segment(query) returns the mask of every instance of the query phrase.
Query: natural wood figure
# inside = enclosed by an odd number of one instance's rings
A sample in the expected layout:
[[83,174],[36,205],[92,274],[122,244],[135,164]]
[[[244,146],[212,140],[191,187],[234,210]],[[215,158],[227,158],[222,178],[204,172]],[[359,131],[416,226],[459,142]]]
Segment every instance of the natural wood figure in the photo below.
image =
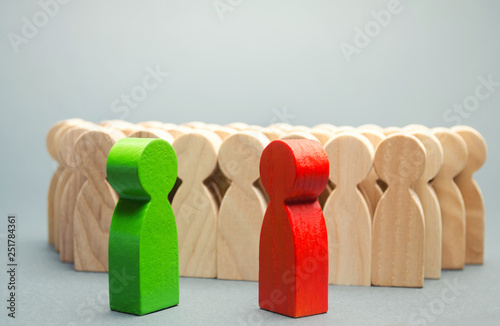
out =
[[424,279],[424,259],[425,237],[423,210],[417,196],[411,188],[412,184],[420,178],[425,169],[426,155],[423,145],[414,136],[398,134],[390,136],[380,143],[375,154],[374,165],[376,172],[387,184],[388,188],[380,200],[376,210],[373,222],[372,259],[372,284],[378,286],[423,287]]
[[215,198],[204,183],[217,167],[217,157],[219,148],[222,142],[220,138],[212,132],[204,130],[190,132],[175,139],[173,146],[178,157],[179,167],[178,175],[182,182],[173,199],[172,204],[176,219],[179,238],[179,259],[181,276],[215,278],[217,261],[216,256],[216,240],[218,207]]
[[[379,178],[374,168],[372,167],[371,171],[365,179],[359,184],[359,188],[365,197],[369,206],[370,210],[371,218],[373,220],[374,213],[379,201],[383,194],[383,189],[379,186],[378,181]],[[374,150],[376,150],[377,146],[385,139],[385,135],[380,132],[373,130],[364,129],[360,129],[359,133],[366,138],[371,143]]]
[[299,317],[323,313],[328,311],[328,242],[325,221],[317,198],[327,184],[329,166],[327,156],[319,142],[305,139],[277,140],[270,143],[263,152],[260,163],[260,173],[263,184],[271,199],[267,208],[261,230],[259,250],[259,306],[263,309],[293,317]]
[[79,119],[70,119],[68,120],[60,121],[56,123],[52,126],[47,134],[46,138],[46,142],[47,150],[52,159],[58,163],[58,167],[53,174],[49,186],[47,200],[48,234],[48,241],[50,245],[54,245],[54,209],[55,193],[59,179],[61,175],[65,168],[59,163],[58,149],[59,139],[56,138],[62,136],[59,131],[67,128],[74,123],[83,122]]
[[430,182],[439,172],[443,163],[443,150],[441,144],[438,139],[429,132],[424,129],[420,129],[420,131],[413,131],[409,133],[416,137],[422,144],[426,150],[427,158],[424,172],[420,178],[414,185],[414,189],[419,198],[423,208],[425,224],[425,246],[424,277],[430,279],[439,279],[441,275],[442,249],[442,221],[440,207],[438,198]]
[[176,180],[177,168],[176,154],[169,143],[161,139],[123,138],[114,145],[109,154],[107,161],[107,173],[110,183],[119,195],[119,200],[114,211],[109,236],[109,281],[110,309],[138,315],[142,315],[177,305],[179,301],[179,272],[178,243],[175,218],[167,197]]
[[336,186],[324,206],[324,214],[328,231],[329,255],[329,284],[354,285],[371,286],[371,247],[372,221],[368,205],[363,195],[358,188],[358,184],[367,177],[373,165],[373,147],[366,138],[354,133],[346,132],[332,138],[324,147],[330,161],[330,179]]
[[220,148],[218,158],[219,166],[226,177],[232,182],[223,199],[220,208],[218,218],[217,243],[217,278],[222,279],[258,281],[259,238],[262,222],[267,205],[266,199],[259,189],[254,185],[259,178],[259,163],[262,152],[269,142],[263,134],[253,131],[245,131],[234,134],[226,139]]
[[76,271],[85,271],[104,272],[108,271],[108,241],[111,219],[118,197],[107,181],[106,168],[106,161],[110,150],[117,141],[126,136],[121,132],[111,128],[102,128],[85,132],[77,139],[74,150],[75,156],[75,161],[79,167],[84,177],[84,182],[76,199],[73,223],[74,247],[74,265]]
[[468,152],[468,156],[467,163],[463,171],[454,179],[461,192],[464,202],[466,214],[466,264],[483,264],[484,256],[485,213],[483,196],[480,188],[474,179],[473,174],[482,167],[486,160],[487,152],[486,142],[479,132],[471,127],[463,126],[457,126],[451,129],[461,136],[467,144]]
[[464,268],[466,257],[466,216],[464,203],[462,195],[454,180],[457,175],[462,172],[467,163],[468,154],[466,142],[457,134],[446,128],[436,128],[431,131],[441,143],[443,150],[443,165],[440,171],[432,182],[439,201],[442,219],[442,269],[447,269],[460,270]]
[[53,202],[52,204],[53,208],[52,227],[49,223],[49,225],[52,229],[54,249],[59,253],[60,239],[60,234],[59,227],[61,216],[61,198],[63,194],[64,187],[72,173],[72,172],[69,168],[68,170],[61,160],[59,153],[60,145],[66,134],[73,129],[78,127],[78,125],[84,123],[84,121],[80,120],[78,121],[74,121],[70,123],[65,124],[58,129],[55,134],[54,138],[54,148],[57,149],[57,160],[59,164],[59,168],[62,168],[61,174],[59,176],[57,180],[57,184],[55,186],[53,196]]
[[[60,202],[58,220],[59,244],[60,260],[63,262],[74,262],[74,247],[73,224],[76,199],[85,179],[80,166],[74,159],[74,150],[76,142],[79,136],[88,130],[95,129],[96,125],[85,122],[81,122],[76,125],[70,130],[65,133],[58,146],[60,162],[70,174],[65,183],[60,185],[62,190],[60,194]],[[62,176],[59,181],[65,181]]]

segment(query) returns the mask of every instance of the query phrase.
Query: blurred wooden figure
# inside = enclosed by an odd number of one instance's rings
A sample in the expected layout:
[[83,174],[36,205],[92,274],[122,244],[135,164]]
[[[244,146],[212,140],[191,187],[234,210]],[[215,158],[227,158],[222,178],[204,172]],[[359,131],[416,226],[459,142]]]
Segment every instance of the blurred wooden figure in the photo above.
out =
[[464,201],[466,216],[466,264],[483,264],[484,258],[485,213],[483,196],[480,188],[474,179],[473,174],[481,168],[486,161],[487,151],[486,142],[479,132],[471,127],[463,126],[457,126],[451,129],[461,136],[467,145],[468,151],[468,157],[466,165],[463,171],[454,179],[461,192]]

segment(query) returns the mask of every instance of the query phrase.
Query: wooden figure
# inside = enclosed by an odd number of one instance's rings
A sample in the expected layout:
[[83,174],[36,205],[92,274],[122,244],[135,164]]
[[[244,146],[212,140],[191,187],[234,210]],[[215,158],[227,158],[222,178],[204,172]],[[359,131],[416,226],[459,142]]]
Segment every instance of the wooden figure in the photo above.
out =
[[388,188],[380,200],[376,210],[373,222],[372,259],[372,284],[379,286],[423,287],[424,279],[424,259],[425,235],[423,211],[417,196],[411,188],[412,184],[420,178],[425,169],[426,154],[423,145],[414,137],[410,135],[399,134],[390,136],[380,143],[375,154],[374,165],[377,174],[388,184]]
[[414,189],[419,198],[423,208],[425,224],[425,248],[424,277],[428,279],[439,279],[441,275],[442,247],[442,221],[439,203],[437,196],[430,182],[439,172],[443,163],[443,150],[441,144],[438,139],[429,132],[424,129],[420,129],[420,131],[413,131],[409,133],[416,137],[422,144],[426,150],[427,158],[424,172],[420,178],[414,185]]
[[125,137],[124,133],[112,128],[102,128],[85,132],[77,139],[74,150],[75,156],[75,161],[84,177],[84,183],[76,198],[74,216],[72,225],[74,238],[74,266],[76,271],[85,271],[104,272],[108,271],[108,241],[111,219],[118,197],[107,181],[106,170],[106,162],[109,152],[114,144],[120,139]]
[[463,171],[454,179],[461,192],[464,202],[466,214],[466,264],[483,264],[484,248],[485,218],[484,202],[481,190],[476,182],[473,178],[473,174],[482,167],[486,160],[487,152],[487,148],[485,140],[478,131],[470,127],[464,126],[457,126],[451,129],[461,136],[467,145],[468,151],[468,156],[467,163]]
[[259,163],[262,152],[269,142],[264,135],[255,131],[243,131],[235,134],[226,139],[220,147],[218,158],[219,166],[226,177],[231,181],[231,185],[223,197],[218,216],[217,245],[217,277],[221,279],[258,281],[259,241],[260,231],[267,204],[265,197],[255,185],[259,177]]
[[330,164],[330,179],[336,186],[324,206],[324,214],[328,231],[329,255],[329,284],[352,285],[371,286],[371,247],[372,221],[368,205],[363,195],[358,188],[358,184],[367,177],[373,165],[373,147],[366,138],[355,133],[345,132],[334,137],[326,144],[325,148]]
[[[359,188],[365,197],[367,201],[368,205],[370,209],[371,219],[373,220],[374,213],[379,201],[383,194],[383,190],[378,183],[379,178],[374,168],[372,167],[371,171],[365,179],[359,184]],[[374,150],[376,150],[377,146],[385,139],[385,135],[378,131],[374,130],[362,129],[358,129],[360,134],[366,138],[371,144]]]
[[464,268],[466,258],[466,216],[464,202],[460,190],[453,179],[463,170],[467,163],[468,154],[466,142],[457,134],[445,128],[436,128],[431,131],[441,143],[443,150],[443,165],[440,171],[432,182],[439,201],[442,219],[442,269],[447,269],[460,270]]
[[60,136],[59,130],[68,128],[71,124],[82,122],[84,121],[80,119],[70,119],[68,120],[60,121],[56,123],[52,126],[47,134],[46,138],[46,142],[47,150],[50,156],[59,164],[52,177],[49,186],[47,203],[48,231],[48,241],[50,245],[54,245],[54,203],[55,199],[54,197],[57,185],[64,168],[59,162],[58,149],[59,140],[57,138],[58,134]]
[[109,237],[109,281],[110,309],[117,311],[142,315],[177,305],[179,301],[179,270],[178,243],[175,218],[167,197],[176,180],[177,168],[176,154],[169,143],[161,139],[123,138],[114,145],[109,154],[107,161],[107,173],[110,184],[119,195],[119,199],[113,214]]
[[328,243],[327,232],[323,214],[317,200],[318,196],[324,189],[328,181],[329,165],[327,156],[319,142],[305,139],[277,140],[270,143],[263,152],[260,163],[260,173],[263,184],[271,199],[267,208],[261,230],[259,250],[259,306],[263,309],[293,317],[299,317],[323,313],[328,311]]
[[220,138],[212,132],[205,130],[197,130],[179,137],[174,141],[173,146],[177,154],[179,165],[178,175],[182,182],[173,199],[172,206],[176,217],[179,239],[180,276],[216,278],[216,238],[218,205],[213,195],[204,182],[217,169],[217,157],[219,148],[222,142]]
[[61,160],[59,153],[60,149],[60,145],[66,134],[68,132],[77,127],[81,124],[86,123],[82,120],[66,124],[60,127],[56,132],[54,138],[54,146],[57,150],[57,159],[59,166],[62,170],[60,175],[57,180],[57,183],[54,190],[53,199],[53,218],[52,229],[54,248],[59,253],[60,239],[60,234],[59,227],[61,216],[61,208],[62,204],[61,200],[63,193],[64,187],[72,173]]
[[[63,262],[74,262],[74,247],[73,222],[76,199],[85,179],[81,169],[82,168],[74,158],[74,150],[77,139],[80,135],[89,130],[97,128],[94,124],[83,122],[76,125],[71,130],[67,131],[58,146],[60,162],[70,174],[65,183],[58,189],[62,189],[60,196],[60,201],[58,220],[59,244],[60,260]],[[60,178],[60,181],[64,181],[64,178]]]

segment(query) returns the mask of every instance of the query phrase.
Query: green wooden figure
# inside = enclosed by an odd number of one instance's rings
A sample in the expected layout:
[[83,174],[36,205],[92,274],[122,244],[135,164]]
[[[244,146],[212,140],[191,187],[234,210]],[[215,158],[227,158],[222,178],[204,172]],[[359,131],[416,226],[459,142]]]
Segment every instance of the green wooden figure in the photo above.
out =
[[117,311],[139,315],[143,315],[179,304],[179,273],[178,238],[175,218],[167,197],[176,182],[178,167],[176,153],[170,144],[163,139],[133,138],[125,138],[118,141],[110,150],[107,161],[107,174],[109,182],[119,196],[112,219],[109,236],[109,279],[110,309]]

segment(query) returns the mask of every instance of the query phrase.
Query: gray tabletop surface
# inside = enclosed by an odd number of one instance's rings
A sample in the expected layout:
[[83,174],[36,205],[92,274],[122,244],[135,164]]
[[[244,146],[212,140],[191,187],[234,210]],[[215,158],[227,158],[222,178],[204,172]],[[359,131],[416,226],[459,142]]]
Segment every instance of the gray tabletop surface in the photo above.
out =
[[[47,243],[45,215],[35,219],[18,214],[17,226],[18,239],[17,274],[17,304],[16,319],[8,318],[6,307],[0,310],[0,324],[15,325],[229,325],[411,325],[498,325],[500,321],[500,262],[498,249],[500,240],[498,236],[499,223],[492,218],[487,219],[487,231],[485,264],[481,266],[468,266],[462,271],[444,271],[440,280],[426,280],[423,289],[343,286],[329,286],[329,312],[323,315],[294,319],[261,310],[258,306],[258,282],[229,281],[210,279],[180,278],[180,302],[178,306],[141,317],[110,311],[109,306],[108,281],[106,273],[75,272],[72,264],[60,263],[58,254]],[[0,278],[0,296],[4,306],[7,297],[7,272],[2,272]],[[7,269],[5,231],[1,240],[2,269]],[[6,218],[2,218],[1,230],[6,230]],[[499,212],[490,212],[491,218]]]

